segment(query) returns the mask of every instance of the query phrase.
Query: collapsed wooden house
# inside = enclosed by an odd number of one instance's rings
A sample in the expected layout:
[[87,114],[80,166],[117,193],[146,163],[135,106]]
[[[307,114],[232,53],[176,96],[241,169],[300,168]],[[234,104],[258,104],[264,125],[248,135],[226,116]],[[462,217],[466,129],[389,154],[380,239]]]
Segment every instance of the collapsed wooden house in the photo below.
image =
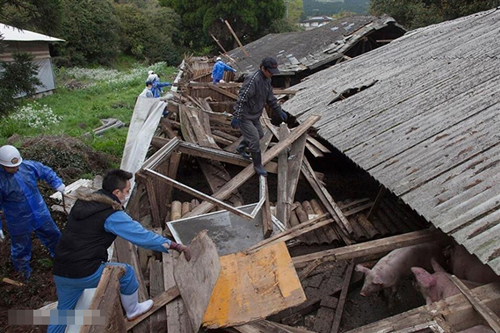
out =
[[[158,256],[121,240],[115,243],[115,259],[134,265],[139,278],[141,298],[155,297],[155,312],[126,327],[116,300],[102,305],[102,300],[116,292],[116,286],[100,289],[92,305],[112,313],[106,325],[83,328],[98,331],[198,332],[197,325],[225,332],[338,332],[341,328],[344,310],[349,310],[348,292],[362,278],[353,271],[355,263],[375,260],[396,248],[433,241],[448,242],[447,233],[499,273],[496,198],[499,192],[495,181],[497,136],[489,134],[499,109],[496,82],[500,76],[495,38],[500,28],[498,11],[491,11],[415,31],[387,46],[314,75],[298,86],[276,93],[285,99],[285,109],[296,117],[288,124],[273,125],[271,114],[262,118],[266,133],[261,142],[264,163],[270,177],[256,177],[251,163],[233,152],[241,137],[230,127],[231,111],[238,89],[238,83],[214,85],[194,81],[207,77],[211,67],[206,59],[186,59],[183,76],[169,102],[138,99],[127,142],[130,146],[123,167],[136,173],[134,192],[127,208],[132,217],[158,233],[169,234],[179,242],[188,243],[187,231],[176,227],[206,228],[210,237],[238,243],[239,223],[253,229],[251,241],[222,255],[219,247],[221,270],[206,312],[194,323],[191,307],[198,297],[180,298],[173,272],[176,260],[169,254]],[[469,290],[458,281],[462,294],[361,327],[344,326],[354,332],[454,332],[486,321],[495,330],[498,326],[500,284],[496,283]],[[366,196],[335,200],[321,173],[314,169],[314,160],[330,157],[331,152],[346,155],[381,184],[381,190]],[[194,162],[200,170],[191,177],[179,169]],[[101,284],[112,283],[116,278],[110,272]],[[147,144],[138,148],[132,145],[141,140]],[[169,112],[168,117],[160,117],[165,106]],[[230,221],[221,227],[215,220]]]

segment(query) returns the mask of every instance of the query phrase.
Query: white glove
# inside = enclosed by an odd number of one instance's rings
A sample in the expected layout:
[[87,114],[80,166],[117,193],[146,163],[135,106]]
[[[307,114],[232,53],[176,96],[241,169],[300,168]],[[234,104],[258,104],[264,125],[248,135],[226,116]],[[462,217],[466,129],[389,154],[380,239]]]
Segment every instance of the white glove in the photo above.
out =
[[62,184],[56,188],[56,191],[61,192],[63,195],[65,191],[65,186],[66,185]]
[[2,230],[0,228],[0,242],[3,242],[5,238],[5,236]]

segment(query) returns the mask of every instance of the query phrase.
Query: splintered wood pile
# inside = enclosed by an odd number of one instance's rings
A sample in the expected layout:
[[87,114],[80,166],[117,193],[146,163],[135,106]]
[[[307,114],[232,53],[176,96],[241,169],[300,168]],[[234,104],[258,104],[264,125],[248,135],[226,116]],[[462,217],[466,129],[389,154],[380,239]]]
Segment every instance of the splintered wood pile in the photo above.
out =
[[[314,115],[299,125],[292,119],[286,124],[273,125],[271,114],[264,113],[261,120],[265,134],[260,143],[263,163],[269,174],[268,178],[255,176],[252,162],[235,153],[235,149],[242,139],[240,132],[231,128],[231,114],[240,84],[232,83],[213,85],[208,80],[212,64],[208,59],[187,58],[184,76],[179,84],[179,91],[167,104],[168,116],[162,118],[151,144],[152,154],[136,174],[134,190],[127,208],[132,217],[159,234],[169,234],[167,222],[200,218],[216,210],[226,211],[252,223],[258,216],[262,222],[262,239],[236,253],[221,257],[221,285],[216,286],[202,325],[211,328],[219,327],[228,332],[338,332],[342,325],[342,316],[350,288],[362,278],[353,272],[354,264],[377,259],[396,248],[442,239],[439,232],[427,229],[428,223],[383,188],[377,193],[367,193],[362,197],[335,201],[324,180],[333,175],[315,171],[309,160],[331,158],[331,151],[311,128],[320,117]],[[159,255],[143,249],[136,249],[129,243],[121,239],[116,241],[116,258],[133,266],[138,274],[140,299],[157,296],[177,285],[173,273],[176,259],[170,254]],[[193,332],[183,299],[177,298],[162,305],[160,309],[133,328],[134,332]],[[180,168],[194,163],[199,169],[195,187],[186,185],[179,173]],[[248,182],[254,183],[259,199],[253,212],[244,211],[240,206],[256,203],[248,200],[249,194],[242,187]],[[288,99],[294,92],[281,91]],[[306,190],[310,196],[305,199],[301,192]],[[287,268],[286,273],[279,273],[282,266]],[[227,222],[228,234],[232,225]],[[290,257],[288,251],[298,254]]]

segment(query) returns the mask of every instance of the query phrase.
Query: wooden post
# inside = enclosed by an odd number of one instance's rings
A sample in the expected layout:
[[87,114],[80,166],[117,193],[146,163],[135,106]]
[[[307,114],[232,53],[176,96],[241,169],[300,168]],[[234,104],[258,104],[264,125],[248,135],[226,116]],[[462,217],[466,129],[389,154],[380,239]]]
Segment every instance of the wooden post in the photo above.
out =
[[211,36],[218,45],[222,50],[224,54],[228,52],[224,49],[224,48],[220,43],[218,39],[217,39],[212,33]]
[[382,185],[376,198],[374,203],[369,212],[367,216],[367,218],[369,221],[372,216],[377,210],[385,194],[386,190],[385,186]]
[[331,330],[331,333],[336,333],[338,332],[346,299],[354,267],[355,262],[353,258],[346,270],[345,274],[341,294],[337,306],[334,319]]
[[[278,159],[278,172],[277,176],[278,180],[277,189],[276,217],[288,228],[290,227],[289,221],[290,211],[291,202],[287,202],[288,196],[288,152],[286,148],[279,154]],[[279,134],[281,140],[285,140],[290,132],[286,124],[282,123],[280,126]]]
[[243,46],[239,39],[233,30],[231,26],[227,20],[225,20],[225,23],[228,27],[231,33],[236,40],[240,48],[244,53],[246,56],[250,56],[249,54]]

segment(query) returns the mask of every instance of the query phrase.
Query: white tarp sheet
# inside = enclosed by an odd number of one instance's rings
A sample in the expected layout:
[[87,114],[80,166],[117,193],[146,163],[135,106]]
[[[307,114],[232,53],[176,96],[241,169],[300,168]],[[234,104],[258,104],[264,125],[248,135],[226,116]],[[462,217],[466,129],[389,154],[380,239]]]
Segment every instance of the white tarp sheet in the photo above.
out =
[[[144,162],[152,139],[162,116],[162,113],[167,103],[156,98],[138,97],[134,109],[129,128],[120,168],[135,174],[140,168]],[[131,184],[133,189],[134,182]]]

